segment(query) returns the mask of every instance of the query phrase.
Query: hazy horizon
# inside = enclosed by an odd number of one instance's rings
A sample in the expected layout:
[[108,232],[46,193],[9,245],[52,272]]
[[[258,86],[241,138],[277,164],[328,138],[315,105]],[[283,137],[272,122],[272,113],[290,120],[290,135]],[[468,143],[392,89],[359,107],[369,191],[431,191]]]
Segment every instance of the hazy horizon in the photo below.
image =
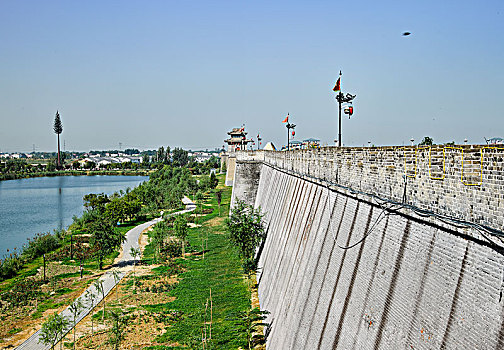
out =
[[353,119],[343,118],[343,144],[348,146],[409,144],[412,137],[417,143],[425,136],[431,136],[436,144],[449,142],[483,144],[485,138],[504,137],[504,99],[504,3],[497,1],[427,1],[417,3],[390,1],[374,2],[294,1],[218,2],[128,1],[121,2],[5,1],[0,3],[0,152],[17,152],[52,151],[56,148],[56,136],[51,129],[57,109],[63,124],[61,143],[68,150],[83,151],[120,148],[157,149],[160,145],[188,149],[213,149],[222,146],[229,130],[244,124],[251,138],[261,133],[263,147],[270,140],[279,148],[286,143],[286,128],[282,121],[288,112],[296,126],[296,140],[313,137],[333,146],[337,133],[337,106],[332,89],[341,69],[343,92],[356,94]]

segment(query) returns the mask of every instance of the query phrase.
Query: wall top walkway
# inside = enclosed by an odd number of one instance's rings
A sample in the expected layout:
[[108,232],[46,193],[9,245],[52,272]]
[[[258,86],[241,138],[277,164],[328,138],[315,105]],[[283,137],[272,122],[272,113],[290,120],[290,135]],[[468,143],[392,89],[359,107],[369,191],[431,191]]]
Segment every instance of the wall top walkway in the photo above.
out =
[[504,152],[504,147],[481,145],[469,145],[459,146],[435,145],[431,146],[350,147],[331,147],[283,152],[267,151],[244,151],[236,152],[236,162],[257,161],[298,175],[341,186],[401,203],[405,203],[426,210],[500,231],[504,230]]

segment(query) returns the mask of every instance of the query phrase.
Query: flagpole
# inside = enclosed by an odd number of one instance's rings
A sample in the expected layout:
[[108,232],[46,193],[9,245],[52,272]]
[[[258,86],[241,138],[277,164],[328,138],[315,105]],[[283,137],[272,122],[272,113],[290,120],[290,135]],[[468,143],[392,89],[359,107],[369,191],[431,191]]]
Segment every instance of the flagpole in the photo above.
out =
[[[339,103],[339,126],[338,131],[339,129],[338,138],[338,147],[341,147],[342,133],[341,115],[342,103],[342,98],[341,100],[342,95],[343,95],[341,91],[339,93],[338,105]],[[340,75],[341,77],[341,72]]]
[[342,147],[342,124],[341,119],[342,103],[351,103],[352,101],[356,96],[349,93],[348,92],[346,96],[345,97],[341,89],[340,82],[341,84],[341,76],[342,74],[340,69],[339,77],[335,87],[334,86],[333,91],[338,91],[338,94],[336,95],[336,99],[338,102],[338,118],[339,116],[338,123],[338,147]]
[[[338,108],[339,120],[338,125],[339,123],[338,130],[338,147],[341,147],[342,142],[342,129],[341,118],[342,100],[343,94],[340,88],[337,98],[338,102]],[[338,81],[340,81],[342,74],[341,69],[339,73],[339,77]]]
[[287,144],[288,148],[288,152],[290,149],[290,134],[289,136],[290,132],[289,123],[287,125],[287,132],[288,140]]
[[285,120],[283,121],[287,123],[286,125],[287,131],[288,140],[287,145],[287,149],[289,152],[290,148],[290,129],[294,129],[296,125],[295,124],[291,124],[288,120],[289,116],[289,112]]

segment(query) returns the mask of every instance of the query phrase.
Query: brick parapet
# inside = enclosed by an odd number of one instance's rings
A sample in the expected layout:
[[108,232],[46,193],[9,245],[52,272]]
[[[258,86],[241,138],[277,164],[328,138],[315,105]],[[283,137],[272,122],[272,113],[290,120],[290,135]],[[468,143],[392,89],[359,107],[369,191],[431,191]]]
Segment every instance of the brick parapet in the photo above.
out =
[[429,211],[501,230],[504,228],[504,155],[504,147],[492,147],[480,145],[469,145],[465,146],[442,146],[420,147],[415,146],[397,147],[346,147],[342,148],[332,147],[284,152],[264,151],[246,151],[236,152],[236,162],[258,161],[303,176],[314,178],[336,184],[398,202],[403,202]]

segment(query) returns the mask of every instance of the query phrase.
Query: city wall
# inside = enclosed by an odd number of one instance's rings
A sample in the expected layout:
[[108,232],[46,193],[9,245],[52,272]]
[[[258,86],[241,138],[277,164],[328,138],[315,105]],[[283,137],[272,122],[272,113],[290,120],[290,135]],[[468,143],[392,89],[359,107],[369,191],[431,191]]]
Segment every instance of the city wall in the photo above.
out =
[[236,154],[232,204],[239,198],[263,209],[267,236],[259,261],[258,288],[261,308],[271,312],[267,321],[272,324],[267,329],[267,349],[504,349],[504,311],[503,288],[504,258],[501,239],[503,220],[504,149],[488,148],[481,146],[453,146],[449,148],[440,147],[332,148],[286,152],[240,152]]

